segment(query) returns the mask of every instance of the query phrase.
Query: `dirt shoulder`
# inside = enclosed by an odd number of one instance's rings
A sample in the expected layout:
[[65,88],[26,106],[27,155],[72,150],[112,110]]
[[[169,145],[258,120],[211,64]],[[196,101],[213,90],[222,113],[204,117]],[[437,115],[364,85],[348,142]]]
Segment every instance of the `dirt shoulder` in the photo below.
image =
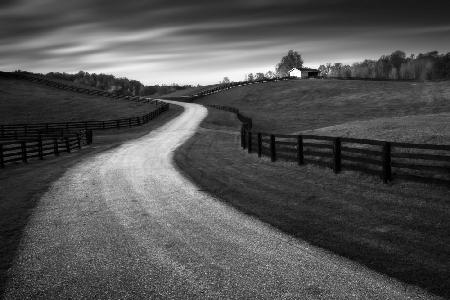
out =
[[239,123],[231,114],[209,109],[209,115],[201,125],[202,129],[176,151],[175,161],[180,170],[202,188],[235,207],[296,237],[361,263],[375,270],[409,283],[420,286],[432,292],[446,297],[450,297],[450,254],[448,250],[450,225],[449,188],[413,183],[396,183],[392,185],[384,185],[376,178],[348,171],[336,176],[331,170],[310,166],[299,166],[283,162],[272,163],[266,159],[260,159],[254,154],[248,154],[239,148],[240,139],[238,133]]
[[159,117],[143,126],[120,130],[94,131],[94,143],[90,146],[86,147],[79,151],[68,154],[63,154],[58,158],[49,158],[43,161],[33,161],[28,164],[18,164],[14,166],[8,166],[0,171],[0,294],[1,295],[6,278],[6,272],[12,263],[24,229],[31,214],[41,195],[45,193],[54,181],[63,175],[67,169],[90,157],[114,148],[129,140],[140,137],[182,113],[183,109],[179,106],[171,105],[170,110]]

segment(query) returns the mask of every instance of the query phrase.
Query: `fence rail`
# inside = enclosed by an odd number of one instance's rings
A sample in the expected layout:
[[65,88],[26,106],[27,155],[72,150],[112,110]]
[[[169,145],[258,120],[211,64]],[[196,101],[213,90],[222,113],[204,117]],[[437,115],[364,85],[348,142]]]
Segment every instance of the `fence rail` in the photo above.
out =
[[241,114],[237,108],[217,105],[206,105],[209,107],[235,113],[242,122],[241,135],[241,147],[251,153],[256,153],[260,157],[264,156],[269,157],[274,162],[278,160],[295,162],[299,165],[312,164],[330,168],[337,174],[345,170],[357,171],[380,177],[385,184],[395,179],[450,185],[450,145],[404,143],[365,139],[312,135],[292,135],[257,132],[252,129],[252,119]]
[[152,103],[157,105],[161,102],[150,97],[132,96],[124,95],[119,93],[89,88],[82,87],[66,83],[63,83],[57,80],[47,78],[44,76],[22,72],[0,72],[0,76],[7,78],[21,79],[59,89],[96,96],[101,96],[116,99],[120,99],[130,101],[145,103]]
[[97,130],[117,128],[118,129],[139,126],[147,123],[169,109],[169,104],[164,102],[149,98],[118,95],[104,91],[83,88],[60,83],[40,77],[23,73],[10,73],[0,72],[0,76],[24,79],[54,87],[67,90],[71,90],[75,92],[123,99],[154,104],[155,106],[150,112],[144,115],[127,118],[97,121],[93,120],[70,122],[62,122],[23,124],[0,124],[0,167],[3,168],[7,163],[22,162],[28,162],[29,159],[37,158],[42,159],[46,156],[54,154],[56,157],[62,152],[70,152],[75,149],[80,149],[82,145],[92,144],[92,130]]
[[139,126],[147,123],[169,109],[169,104],[166,103],[160,104],[153,110],[145,115],[127,118],[113,120],[95,121],[62,122],[48,123],[20,124],[0,124],[0,140],[11,139],[17,139],[32,136],[37,136],[45,134],[64,135],[65,132],[69,132],[75,130],[93,130],[117,128],[117,129],[129,127]]
[[2,168],[9,163],[22,162],[26,163],[31,159],[38,159],[43,160],[45,156],[53,155],[58,156],[62,153],[65,152],[69,153],[76,149],[81,149],[83,145],[87,145],[92,144],[92,130],[81,130],[80,132],[64,135],[66,136],[52,137],[54,138],[48,136],[31,139],[17,140],[9,142],[0,142],[0,167]]
[[263,83],[272,82],[283,81],[295,79],[294,77],[281,77],[279,78],[264,79],[260,80],[250,81],[233,82],[226,84],[222,84],[213,88],[205,89],[195,94],[186,96],[162,97],[163,99],[179,101],[186,102],[192,102],[199,98],[217,93],[234,88],[244,86]]

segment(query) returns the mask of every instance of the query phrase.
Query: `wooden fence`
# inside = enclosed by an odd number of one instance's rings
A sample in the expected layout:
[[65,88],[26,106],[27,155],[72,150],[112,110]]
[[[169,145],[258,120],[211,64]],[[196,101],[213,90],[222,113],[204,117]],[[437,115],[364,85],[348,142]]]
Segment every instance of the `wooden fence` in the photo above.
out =
[[429,183],[435,183],[450,186],[450,145],[421,144],[393,142],[376,140],[312,135],[291,135],[257,132],[253,130],[251,118],[245,117],[236,108],[216,105],[207,105],[210,107],[236,113],[243,124],[241,131],[241,146],[250,153],[256,153],[260,157],[265,156],[270,157],[271,161],[281,160],[295,162],[300,165],[307,164],[312,164],[331,168],[336,173],[346,170],[357,171],[378,176],[386,183],[396,179]]
[[45,85],[51,87],[74,92],[81,93],[89,95],[107,97],[111,98],[137,102],[148,103],[160,104],[159,101],[148,97],[134,96],[127,96],[119,93],[109,92],[102,90],[95,89],[91,88],[87,88],[69,84],[46,78],[45,76],[40,76],[35,74],[31,74],[23,72],[0,72],[0,76],[8,78],[21,79]]
[[127,118],[113,120],[97,121],[62,122],[50,123],[18,124],[4,124],[0,125],[0,139],[17,139],[25,137],[42,135],[51,133],[64,135],[64,132],[83,129],[86,130],[93,130],[117,128],[117,129],[138,126],[147,123],[169,109],[169,104],[161,102],[155,109],[145,115]]
[[43,160],[45,156],[52,155],[58,156],[63,152],[70,152],[75,149],[81,149],[82,145],[91,144],[93,139],[92,130],[98,130],[116,128],[118,129],[139,126],[147,123],[169,109],[169,104],[165,103],[163,104],[158,104],[157,108],[147,114],[141,116],[122,119],[101,121],[66,122],[54,123],[20,124],[0,125],[0,167],[3,168],[7,163],[22,162],[27,162],[31,159],[36,158]]
[[43,160],[45,156],[53,155],[58,156],[62,153],[65,152],[69,153],[76,149],[81,149],[82,145],[87,145],[92,143],[92,130],[81,130],[80,132],[52,138],[48,136],[44,137],[32,138],[21,140],[17,140],[9,142],[0,142],[0,167],[3,168],[7,163],[22,162],[26,163],[32,159],[38,159]]
[[259,80],[249,81],[232,82],[227,84],[222,84],[216,87],[203,90],[196,94],[192,95],[192,97],[197,98],[213,94],[230,89],[237,87],[245,86],[255,84],[259,84],[263,83],[272,82],[282,81],[294,79],[294,77],[281,77],[277,78],[273,78],[269,79],[267,78]]
[[273,82],[289,80],[294,79],[293,77],[280,77],[282,78],[262,79],[263,80],[248,81],[234,82],[226,84],[222,84],[213,88],[205,89],[197,93],[192,95],[185,96],[161,97],[164,99],[178,101],[191,103],[197,99],[202,97],[214,94],[234,88],[248,85],[265,83],[269,82]]

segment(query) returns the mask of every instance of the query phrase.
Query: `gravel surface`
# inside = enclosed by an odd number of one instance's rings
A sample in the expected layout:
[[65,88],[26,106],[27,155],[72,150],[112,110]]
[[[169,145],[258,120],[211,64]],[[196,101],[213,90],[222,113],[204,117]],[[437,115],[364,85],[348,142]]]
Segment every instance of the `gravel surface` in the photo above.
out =
[[150,298],[197,299],[202,298],[223,299],[242,298],[275,299],[428,299],[432,296],[420,290],[371,271],[357,264],[297,240],[255,219],[241,213],[202,191],[178,172],[173,163],[173,151],[194,133],[207,112],[204,107],[194,104],[181,104],[185,109],[183,114],[145,136],[103,153],[86,159],[66,172],[40,200],[26,229],[14,265],[9,272],[10,279],[6,286],[5,299],[82,299],[125,299]]

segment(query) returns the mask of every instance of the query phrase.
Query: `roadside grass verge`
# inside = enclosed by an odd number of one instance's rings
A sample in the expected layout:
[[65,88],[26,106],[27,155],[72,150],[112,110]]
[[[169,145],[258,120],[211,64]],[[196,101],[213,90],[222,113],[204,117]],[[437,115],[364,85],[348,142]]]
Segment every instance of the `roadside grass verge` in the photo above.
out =
[[58,157],[49,157],[42,161],[34,161],[29,165],[23,164],[11,165],[0,171],[0,290],[0,299],[7,279],[7,272],[13,261],[21,239],[23,231],[34,208],[38,203],[41,196],[46,192],[53,182],[63,175],[67,169],[102,152],[109,151],[129,140],[138,138],[145,135],[180,114],[182,110],[180,106],[171,105],[169,110],[154,120],[140,127],[118,130],[114,129],[94,132],[94,143],[78,151]]
[[398,117],[412,115],[434,114],[445,112],[450,112],[450,81],[434,82],[409,82],[341,80],[292,80],[252,85],[235,88],[195,100],[201,104],[214,104],[237,107],[244,115],[253,118],[255,131],[267,131],[285,134],[340,124],[349,122],[388,117]]
[[[239,121],[230,113],[210,109],[209,114],[201,126],[201,130],[176,151],[174,159],[179,169],[202,189],[207,191],[242,211],[276,227],[293,236],[361,263],[375,270],[411,284],[417,285],[441,296],[450,297],[450,247],[450,214],[449,189],[445,187],[405,182],[396,182],[392,185],[381,184],[378,178],[348,171],[335,175],[330,170],[307,165],[303,166],[282,162],[272,163],[267,159],[260,159],[254,154],[248,154],[240,149]],[[234,104],[222,102],[225,106]]]
[[12,79],[0,78],[0,115],[2,124],[24,123],[60,122],[73,121],[100,120],[117,119],[142,115],[149,112],[153,106],[150,104],[146,104],[123,100],[114,99],[61,90],[22,80]]

